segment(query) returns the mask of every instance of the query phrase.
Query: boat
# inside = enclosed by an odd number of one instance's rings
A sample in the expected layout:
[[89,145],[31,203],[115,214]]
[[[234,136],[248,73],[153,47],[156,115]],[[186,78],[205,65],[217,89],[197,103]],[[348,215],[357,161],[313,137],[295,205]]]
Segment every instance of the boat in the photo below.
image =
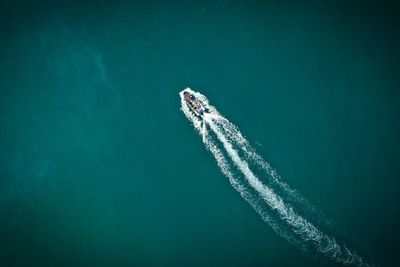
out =
[[204,112],[207,112],[207,110],[204,106],[203,103],[192,94],[188,91],[184,91],[183,95],[184,97],[184,99],[189,107],[194,113],[196,115],[199,117],[203,117]]

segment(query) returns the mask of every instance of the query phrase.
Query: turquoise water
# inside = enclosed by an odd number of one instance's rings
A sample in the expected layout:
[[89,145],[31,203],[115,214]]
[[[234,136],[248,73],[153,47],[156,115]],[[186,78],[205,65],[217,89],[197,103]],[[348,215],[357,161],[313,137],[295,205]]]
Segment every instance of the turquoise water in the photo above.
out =
[[399,27],[395,5],[361,3],[345,4],[294,4],[222,1],[197,3],[182,2],[137,4],[126,1],[48,2],[10,3],[0,3],[0,18],[3,37],[0,46],[0,112],[1,118],[0,233],[1,241],[0,258],[3,266],[336,266],[331,262],[303,253],[276,234],[236,192],[219,170],[213,158],[180,110],[179,91],[188,86],[206,95],[224,116],[237,125],[257,150],[280,174],[285,181],[320,208],[331,221],[335,236],[355,248],[361,255],[382,266],[396,266],[399,243],[399,135]]

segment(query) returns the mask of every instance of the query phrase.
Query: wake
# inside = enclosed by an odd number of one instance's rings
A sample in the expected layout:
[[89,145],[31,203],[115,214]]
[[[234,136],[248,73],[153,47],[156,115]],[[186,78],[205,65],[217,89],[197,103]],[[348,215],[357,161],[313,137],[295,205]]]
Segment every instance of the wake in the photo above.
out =
[[[308,254],[319,255],[345,265],[364,266],[370,265],[356,253],[337,241],[334,237],[327,235],[298,212],[307,213],[322,221],[327,221],[320,211],[307,200],[281,180],[279,176],[261,156],[257,154],[235,125],[219,114],[215,107],[211,106],[205,96],[188,88],[180,92],[182,111],[202,137],[203,142],[208,150],[212,153],[222,173],[228,178],[230,183],[271,228],[279,235],[289,242]],[[183,97],[183,91],[188,91],[201,101],[209,109],[209,113],[204,113],[202,120],[191,112]],[[258,174],[268,177],[268,186],[259,179]],[[251,167],[259,171],[257,175]]]

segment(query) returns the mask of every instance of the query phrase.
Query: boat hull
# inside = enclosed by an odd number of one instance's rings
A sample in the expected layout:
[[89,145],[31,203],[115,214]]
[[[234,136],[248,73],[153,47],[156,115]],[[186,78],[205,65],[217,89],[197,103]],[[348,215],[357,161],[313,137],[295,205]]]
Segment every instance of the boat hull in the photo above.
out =
[[184,94],[184,98],[188,106],[195,115],[201,118],[206,111],[206,109],[201,101],[197,99],[194,95],[187,91],[185,91]]

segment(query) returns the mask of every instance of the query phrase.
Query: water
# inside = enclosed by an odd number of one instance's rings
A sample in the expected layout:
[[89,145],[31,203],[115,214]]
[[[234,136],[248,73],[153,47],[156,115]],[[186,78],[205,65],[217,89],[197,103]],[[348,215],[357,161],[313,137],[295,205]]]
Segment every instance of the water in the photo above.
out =
[[[398,205],[399,127],[399,67],[398,26],[396,9],[390,5],[365,3],[304,4],[208,2],[194,4],[181,2],[136,4],[124,1],[50,2],[29,2],[22,5],[10,1],[0,3],[0,18],[3,36],[0,46],[0,101],[1,123],[0,208],[1,266],[303,266],[337,266],[334,262],[303,251],[277,234],[237,192],[219,169],[212,155],[204,148],[203,141],[182,115],[178,92],[188,86],[206,95],[224,116],[241,129],[253,149],[280,174],[266,182],[284,199],[292,198],[294,210],[363,257],[381,266],[398,266],[397,253],[400,234],[397,225],[400,212]],[[258,159],[241,151],[239,156],[255,166]],[[272,170],[255,168],[255,177]],[[253,206],[264,201],[256,197]],[[268,217],[269,208],[260,210]],[[296,192],[285,191],[285,184]],[[252,196],[255,189],[245,187]]]

